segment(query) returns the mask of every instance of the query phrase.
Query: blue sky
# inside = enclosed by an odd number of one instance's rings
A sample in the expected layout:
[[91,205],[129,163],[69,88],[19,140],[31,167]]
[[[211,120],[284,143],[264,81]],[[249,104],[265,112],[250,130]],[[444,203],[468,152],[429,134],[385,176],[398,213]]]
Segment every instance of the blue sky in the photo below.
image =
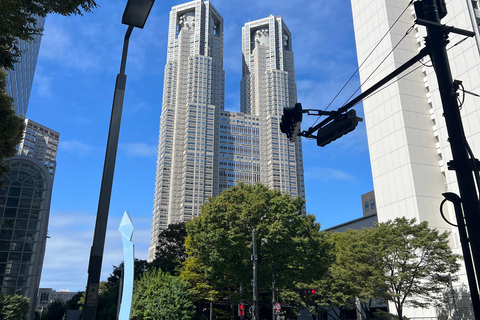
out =
[[[49,232],[41,286],[57,289],[85,290],[89,253],[92,242],[116,74],[119,70],[121,53],[126,26],[120,23],[126,0],[97,1],[101,7],[82,17],[47,16],[27,117],[60,133],[60,142],[50,215]],[[146,259],[149,245],[155,174],[156,154],[161,106],[169,11],[171,7],[185,1],[156,1],[144,29],[135,29],[131,37],[126,69],[127,83],[102,273],[102,280],[106,280],[114,265],[118,265],[123,259],[120,234],[118,228],[123,212],[128,210],[135,226],[134,239],[137,258]],[[292,34],[298,98],[305,109],[324,109],[356,70],[357,63],[350,4],[348,0],[320,1],[241,0],[212,2],[224,19],[224,69],[226,73],[226,110],[239,111],[241,70],[241,27],[246,22],[274,15],[283,17]],[[365,126],[362,122],[355,131],[323,148],[319,148],[313,140],[303,140],[307,206],[307,211],[315,215],[324,229],[362,216],[361,194],[373,190]],[[329,108],[335,109],[341,106],[359,86],[358,76]],[[312,125],[316,117],[304,115],[303,130]],[[356,106],[357,114],[363,116],[362,106]]]

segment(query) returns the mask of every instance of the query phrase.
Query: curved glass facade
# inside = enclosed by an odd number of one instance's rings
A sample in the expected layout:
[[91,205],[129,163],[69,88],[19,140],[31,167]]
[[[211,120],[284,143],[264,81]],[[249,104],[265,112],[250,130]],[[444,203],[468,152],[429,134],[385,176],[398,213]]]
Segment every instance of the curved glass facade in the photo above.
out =
[[0,273],[1,293],[20,294],[31,298],[31,302],[36,300],[36,293],[38,289],[45,248],[46,237],[52,184],[53,180],[48,171],[40,162],[30,157],[22,156],[18,156],[6,161],[10,168],[10,172],[4,177],[5,187],[0,189]]

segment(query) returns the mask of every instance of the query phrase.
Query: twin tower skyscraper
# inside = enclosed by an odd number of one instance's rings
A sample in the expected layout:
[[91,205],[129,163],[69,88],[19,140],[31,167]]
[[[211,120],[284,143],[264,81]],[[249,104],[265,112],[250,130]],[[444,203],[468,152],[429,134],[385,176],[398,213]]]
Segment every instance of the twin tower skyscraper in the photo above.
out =
[[224,20],[211,3],[198,0],[173,7],[170,13],[167,60],[165,70],[157,163],[156,178],[149,261],[154,260],[158,236],[169,224],[190,220],[199,215],[202,204],[239,181],[252,184],[259,182],[293,196],[305,196],[301,140],[290,142],[280,130],[279,126],[284,107],[293,107],[297,99],[291,34],[281,17],[270,16],[266,18],[246,23],[242,30],[242,49],[241,112],[224,111],[224,97],[223,42]]

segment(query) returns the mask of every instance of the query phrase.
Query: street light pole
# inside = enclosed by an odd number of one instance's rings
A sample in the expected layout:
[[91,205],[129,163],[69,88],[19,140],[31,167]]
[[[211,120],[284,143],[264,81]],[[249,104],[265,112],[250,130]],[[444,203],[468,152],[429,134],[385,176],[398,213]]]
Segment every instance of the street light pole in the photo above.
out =
[[93,242],[91,249],[88,270],[88,276],[84,308],[84,320],[94,320],[96,313],[98,293],[106,233],[115,165],[118,145],[126,82],[125,68],[128,49],[129,39],[134,27],[144,28],[143,27],[155,0],[128,0],[121,22],[128,25],[125,36],[120,68],[120,73],[116,76],[116,81],[108,136],[100,192],[96,221]]

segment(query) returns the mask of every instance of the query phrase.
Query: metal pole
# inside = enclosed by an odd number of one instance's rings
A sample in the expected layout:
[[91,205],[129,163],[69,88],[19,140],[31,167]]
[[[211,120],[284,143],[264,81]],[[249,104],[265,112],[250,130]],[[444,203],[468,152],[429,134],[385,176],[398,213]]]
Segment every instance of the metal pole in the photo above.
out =
[[275,281],[276,283],[275,276],[275,265],[273,261],[272,262],[272,319],[274,320],[275,318],[275,305],[276,301],[275,296]]
[[253,263],[253,278],[252,282],[253,292],[253,315],[252,320],[258,320],[258,306],[257,295],[258,297],[257,288],[257,263],[256,242],[256,232],[254,228],[252,237],[253,245],[253,253],[252,257]]
[[464,214],[462,210],[461,199],[457,194],[451,192],[447,192],[442,195],[449,201],[453,203],[456,216],[457,226],[461,243],[463,256],[464,256],[464,263],[468,281],[469,283],[470,292],[474,314],[479,315],[480,313],[480,303],[479,294],[477,289],[475,273],[470,249],[469,245],[469,241],[464,220]]
[[[468,233],[472,258],[476,275],[480,275],[480,234],[477,227],[480,226],[480,218],[477,192],[472,173],[472,169],[467,151],[466,140],[459,108],[457,102],[456,90],[452,78],[450,67],[446,50],[446,32],[439,26],[427,26],[427,45],[430,50],[430,54],[436,74],[444,112],[444,117],[447,129],[462,203],[464,211],[465,222]],[[423,6],[426,19],[440,24],[440,19],[437,6],[435,0],[423,0]],[[476,313],[476,318],[480,320],[480,315]],[[478,278],[477,276],[476,286],[478,291]]]
[[120,73],[117,75],[109,130],[102,178],[93,242],[90,254],[86,295],[84,307],[84,320],[94,320],[96,313],[98,293],[105,241],[108,217],[114,173],[119,136],[126,81],[125,69],[129,38],[134,26],[128,26],[125,36],[121,62]]

